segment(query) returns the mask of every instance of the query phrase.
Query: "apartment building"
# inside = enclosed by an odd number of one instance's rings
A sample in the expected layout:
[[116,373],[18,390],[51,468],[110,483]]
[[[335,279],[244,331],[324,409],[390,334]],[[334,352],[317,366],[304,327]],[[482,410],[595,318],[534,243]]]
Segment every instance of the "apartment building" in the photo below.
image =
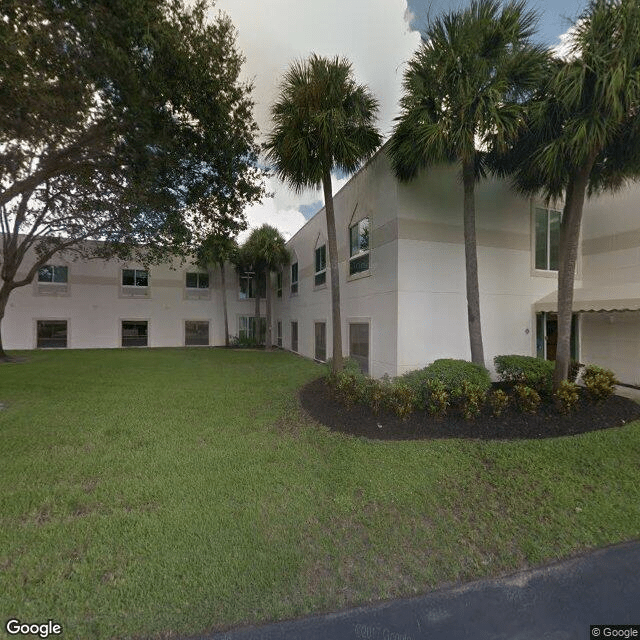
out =
[[[401,184],[394,178],[384,147],[334,196],[341,291],[343,353],[353,356],[365,371],[376,377],[398,375],[443,357],[470,359],[467,323],[461,184],[455,167],[434,167],[409,184]],[[37,283],[12,293],[3,328],[5,346],[10,349],[206,345],[224,345],[221,284],[218,271],[206,273],[192,265],[169,264],[145,269],[139,264],[114,261],[70,262],[62,257],[40,272]],[[556,308],[558,242],[561,208],[514,194],[505,181],[489,180],[477,185],[476,204],[480,298],[485,355],[488,366],[497,354],[518,353],[554,359],[557,329]],[[612,368],[623,382],[640,385],[640,187],[636,185],[614,196],[608,195],[586,202],[576,278],[572,347],[574,357]],[[288,243],[292,263],[273,277],[273,337],[278,346],[320,361],[331,357],[332,334],[326,224],[323,208]],[[241,336],[254,335],[254,279],[229,267],[227,281],[230,333]]]

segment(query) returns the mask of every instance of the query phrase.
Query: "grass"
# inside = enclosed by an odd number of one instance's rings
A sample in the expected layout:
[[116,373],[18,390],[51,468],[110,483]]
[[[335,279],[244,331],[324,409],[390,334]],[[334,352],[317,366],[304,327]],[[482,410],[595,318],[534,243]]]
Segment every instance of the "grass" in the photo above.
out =
[[258,623],[427,591],[439,585],[502,573],[640,536],[640,422],[570,438],[512,442],[446,441],[376,442],[347,438],[307,421],[296,408],[295,389],[320,374],[317,365],[289,354],[197,349],[29,352],[25,363],[0,365],[0,438],[3,446],[0,479],[0,618],[36,622],[52,619],[62,625],[65,636],[82,639],[179,637],[249,623]]

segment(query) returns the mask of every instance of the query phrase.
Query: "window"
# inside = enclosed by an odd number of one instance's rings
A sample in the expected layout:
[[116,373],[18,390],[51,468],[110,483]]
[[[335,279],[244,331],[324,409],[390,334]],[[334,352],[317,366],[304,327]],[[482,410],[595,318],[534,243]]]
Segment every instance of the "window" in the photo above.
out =
[[68,282],[68,267],[66,266],[45,265],[38,270],[38,283],[48,283],[63,284]]
[[209,346],[209,321],[185,321],[185,346]]
[[315,322],[315,359],[323,362],[326,361],[326,322]]
[[277,296],[278,298],[282,298],[283,286],[283,275],[282,271],[278,271],[276,275],[276,286]]
[[[555,361],[556,357],[558,330],[557,314],[553,313],[542,312],[536,314],[536,355],[539,358]],[[570,345],[570,357],[575,360],[579,360],[579,331],[578,314],[572,314]]]
[[368,375],[369,371],[369,325],[366,323],[353,323],[349,325],[349,356],[358,363],[362,372]]
[[67,348],[67,320],[37,320],[37,348]]
[[122,321],[122,347],[144,347],[148,346],[148,321]]
[[558,266],[561,214],[559,211],[541,208],[536,208],[535,213],[535,268],[540,270],[558,271]]
[[294,352],[298,352],[298,325],[297,321],[291,321],[291,350]]
[[291,265],[291,294],[298,294],[298,262]]
[[[246,272],[239,275],[239,299],[255,299],[255,287],[256,275],[252,272]],[[264,272],[258,276],[259,292],[260,297],[264,298],[266,294],[266,282]]]
[[367,271],[369,268],[369,218],[363,218],[349,229],[350,250],[349,273],[351,275]]
[[282,346],[282,323],[279,319],[277,322],[277,346],[281,348]]
[[147,270],[131,269],[122,269],[122,285],[132,287],[148,287],[149,276]]
[[319,286],[326,283],[326,244],[319,247],[315,249],[315,281],[314,279],[315,286]]
[[209,273],[191,272],[186,272],[186,288],[193,289],[208,289],[209,285]]
[[256,337],[256,327],[255,316],[239,316],[239,331],[238,335],[240,340],[246,340],[255,342],[259,344],[264,343],[266,335],[266,317],[259,317],[259,333]]

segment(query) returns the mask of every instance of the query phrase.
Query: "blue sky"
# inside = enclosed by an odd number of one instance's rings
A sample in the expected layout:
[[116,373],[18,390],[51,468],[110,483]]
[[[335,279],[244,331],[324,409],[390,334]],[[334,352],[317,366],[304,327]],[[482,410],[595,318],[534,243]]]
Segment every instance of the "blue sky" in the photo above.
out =
[[[528,8],[537,12],[539,16],[538,31],[537,39],[541,42],[551,46],[555,45],[560,34],[564,33],[586,5],[585,1],[569,0],[539,0],[535,2],[528,2]],[[469,3],[443,0],[408,0],[408,6],[414,18],[410,21],[411,27],[418,30],[422,29],[429,16],[437,15],[443,12],[448,12],[467,5]]]
[[[351,60],[356,81],[366,84],[379,101],[378,127],[384,139],[389,138],[398,109],[404,67],[420,44],[419,29],[425,27],[428,17],[467,6],[467,0],[324,0],[320,2],[309,0],[270,0],[264,3],[253,0],[216,0],[216,9],[227,13],[237,29],[237,45],[246,58],[242,77],[253,84],[254,114],[260,130],[260,142],[271,128],[269,109],[278,95],[278,83],[293,60],[308,57],[311,52],[326,56],[342,55]],[[246,214],[250,227],[256,227],[266,222],[275,226],[288,238],[323,206],[321,190],[308,190],[300,194],[292,191],[274,177],[268,179],[267,188],[274,196],[247,209]],[[567,31],[573,21],[586,5],[586,0],[537,0],[527,5],[540,14],[539,41],[551,46],[559,45],[559,36]],[[339,190],[349,178],[343,176],[333,176],[333,193]]]

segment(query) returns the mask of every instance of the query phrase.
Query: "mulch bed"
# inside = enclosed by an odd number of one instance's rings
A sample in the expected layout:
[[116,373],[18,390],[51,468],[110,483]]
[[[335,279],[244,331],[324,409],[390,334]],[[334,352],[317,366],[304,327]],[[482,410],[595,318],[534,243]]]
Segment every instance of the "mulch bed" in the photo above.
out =
[[475,420],[468,421],[456,416],[448,416],[439,420],[434,419],[424,412],[416,412],[404,421],[390,412],[382,412],[375,416],[368,407],[359,404],[348,409],[335,399],[327,387],[323,378],[319,378],[306,385],[300,392],[301,406],[313,419],[335,431],[376,440],[405,440],[447,438],[464,438],[488,440],[497,439],[537,439],[571,435],[620,426],[640,418],[640,405],[627,398],[614,395],[601,404],[591,404],[582,396],[576,410],[569,415],[563,415],[557,412],[552,404],[542,404],[537,414],[531,416],[509,407],[498,419],[492,416],[490,410],[485,408]]

